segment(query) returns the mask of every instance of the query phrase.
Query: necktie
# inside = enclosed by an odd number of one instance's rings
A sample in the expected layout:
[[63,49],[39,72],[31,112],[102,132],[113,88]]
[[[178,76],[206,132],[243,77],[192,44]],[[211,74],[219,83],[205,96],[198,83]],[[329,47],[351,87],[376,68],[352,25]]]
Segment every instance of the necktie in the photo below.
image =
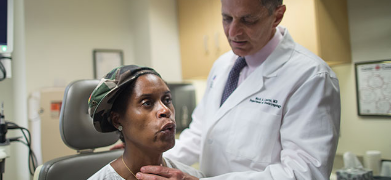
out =
[[230,72],[229,75],[227,82],[224,89],[222,97],[220,107],[225,101],[237,87],[238,83],[239,76],[241,71],[247,64],[244,57],[238,57],[238,58],[235,63]]

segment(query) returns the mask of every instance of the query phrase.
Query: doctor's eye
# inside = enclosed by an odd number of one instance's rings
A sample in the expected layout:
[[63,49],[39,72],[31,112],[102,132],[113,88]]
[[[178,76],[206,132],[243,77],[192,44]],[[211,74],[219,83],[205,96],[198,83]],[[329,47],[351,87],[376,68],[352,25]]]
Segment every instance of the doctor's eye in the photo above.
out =
[[242,18],[241,21],[243,24],[250,25],[255,24],[257,21],[258,20],[254,18],[250,18],[244,17],[246,18]]
[[230,17],[225,15],[224,14],[222,19],[224,23],[228,23],[232,21],[232,17]]

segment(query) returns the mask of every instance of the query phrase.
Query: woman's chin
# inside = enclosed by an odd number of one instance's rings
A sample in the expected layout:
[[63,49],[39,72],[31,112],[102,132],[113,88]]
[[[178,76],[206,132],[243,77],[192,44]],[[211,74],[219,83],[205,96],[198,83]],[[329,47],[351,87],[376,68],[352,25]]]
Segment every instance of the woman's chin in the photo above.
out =
[[155,144],[150,146],[154,148],[152,149],[158,150],[162,152],[164,152],[174,147],[175,143],[175,134],[167,133],[162,133],[157,136],[156,136],[154,141],[153,144]]
[[174,147],[175,143],[175,137],[171,142],[167,142],[167,143],[164,147],[165,150],[163,151],[166,151]]
[[160,144],[158,149],[163,153],[164,152],[174,147],[175,143],[175,139],[171,140],[173,141],[167,141],[163,142]]

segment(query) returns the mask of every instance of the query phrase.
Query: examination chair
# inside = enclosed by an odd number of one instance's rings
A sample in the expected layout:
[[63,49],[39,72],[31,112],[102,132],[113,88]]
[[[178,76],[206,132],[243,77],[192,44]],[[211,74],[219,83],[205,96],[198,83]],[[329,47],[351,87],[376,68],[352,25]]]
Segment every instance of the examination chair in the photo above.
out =
[[121,150],[106,151],[100,152],[94,152],[94,149],[111,145],[117,142],[119,138],[118,134],[114,132],[110,133],[101,133],[95,130],[93,126],[92,120],[88,114],[88,106],[87,102],[90,95],[99,82],[98,80],[79,80],[68,85],[65,91],[60,114],[60,125],[59,123],[61,137],[64,143],[71,148],[77,150],[77,154],[58,158],[46,162],[37,168],[34,175],[34,180],[85,180],[107,164],[122,155],[123,151]]

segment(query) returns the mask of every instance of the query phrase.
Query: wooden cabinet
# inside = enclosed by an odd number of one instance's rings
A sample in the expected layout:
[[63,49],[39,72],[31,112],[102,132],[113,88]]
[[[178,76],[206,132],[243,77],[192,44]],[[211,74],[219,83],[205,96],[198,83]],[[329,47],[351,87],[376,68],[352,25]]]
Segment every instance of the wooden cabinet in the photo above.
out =
[[206,79],[209,72],[215,60],[224,53],[230,50],[230,48],[225,36],[222,25],[221,14],[221,4],[220,0],[177,0],[178,9],[178,13],[180,44],[181,52],[182,74],[183,79]]
[[338,64],[349,63],[351,62],[351,55],[350,40],[347,7],[347,0],[287,0],[283,2],[285,3],[287,8],[284,18],[280,25],[287,27],[294,40],[319,56],[327,62],[330,66]]
[[[294,40],[310,50],[322,58],[330,65],[346,63],[351,62],[351,57],[349,33],[347,9],[347,0],[287,0],[283,2],[288,7],[281,25],[287,27]],[[223,30],[221,16],[221,4],[220,0],[177,0],[178,10],[179,31],[181,52],[182,72],[183,79],[205,79],[207,76],[215,60],[221,55],[230,49]]]

